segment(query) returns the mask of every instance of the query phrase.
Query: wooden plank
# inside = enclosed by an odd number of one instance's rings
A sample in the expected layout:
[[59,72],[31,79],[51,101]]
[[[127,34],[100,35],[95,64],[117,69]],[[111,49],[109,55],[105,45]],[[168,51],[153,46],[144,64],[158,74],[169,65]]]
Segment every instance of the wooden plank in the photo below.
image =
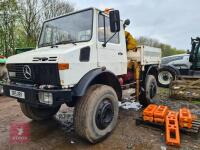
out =
[[[192,125],[193,124],[198,125],[198,127],[195,126],[193,129],[193,127],[190,129],[184,128],[180,128],[181,133],[191,136],[195,138],[198,138],[198,136],[200,132],[200,121],[196,120],[198,121],[193,121]],[[150,126],[154,128],[159,128],[157,129],[165,130],[165,126],[164,125],[152,122],[144,121],[142,117],[138,117],[137,119],[136,117],[136,126],[141,125]]]
[[182,75],[178,76],[178,78],[185,79],[199,79],[200,77],[200,76],[187,76]]

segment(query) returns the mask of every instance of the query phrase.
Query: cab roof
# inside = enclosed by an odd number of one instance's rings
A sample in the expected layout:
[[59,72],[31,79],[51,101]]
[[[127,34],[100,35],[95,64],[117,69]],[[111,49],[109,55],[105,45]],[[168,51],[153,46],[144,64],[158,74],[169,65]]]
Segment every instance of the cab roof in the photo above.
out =
[[[80,12],[92,9],[93,10],[100,11],[98,12],[103,12],[103,11],[97,8],[93,7],[90,7],[76,11],[70,12],[59,16],[48,19],[43,22],[45,22],[49,21],[60,18],[66,16]],[[104,14],[108,16],[108,15],[104,13]],[[123,21],[122,19],[121,21]]]

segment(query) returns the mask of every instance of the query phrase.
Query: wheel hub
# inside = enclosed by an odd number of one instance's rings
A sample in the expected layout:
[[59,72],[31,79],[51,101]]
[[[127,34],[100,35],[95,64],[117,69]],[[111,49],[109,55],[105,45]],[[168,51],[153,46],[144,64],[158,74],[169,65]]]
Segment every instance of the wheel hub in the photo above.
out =
[[166,85],[170,84],[173,79],[173,78],[172,74],[168,71],[163,71],[159,73],[158,78],[159,82],[162,84]]
[[150,90],[150,97],[152,98],[156,95],[157,89],[155,83],[152,83]]
[[165,74],[163,76],[163,80],[165,81],[169,80],[169,76]]
[[111,123],[113,119],[114,113],[113,109],[112,104],[109,100],[105,99],[107,100],[102,101],[99,105],[97,109],[96,115],[95,118],[96,124],[99,129],[104,129]]

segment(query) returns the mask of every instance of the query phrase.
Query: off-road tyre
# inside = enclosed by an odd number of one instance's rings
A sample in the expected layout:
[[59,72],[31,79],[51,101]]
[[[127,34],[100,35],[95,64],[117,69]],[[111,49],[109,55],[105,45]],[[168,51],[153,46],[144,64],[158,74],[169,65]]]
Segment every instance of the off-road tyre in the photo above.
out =
[[59,111],[60,107],[60,106],[55,107],[39,108],[34,107],[29,105],[25,103],[20,103],[21,111],[22,111],[24,115],[33,120],[37,121],[46,120],[51,118]]
[[118,117],[118,113],[119,109],[118,104],[118,99],[117,95],[115,91],[112,87],[106,85],[96,84],[97,85],[92,85],[87,91],[85,95],[78,101],[77,102],[75,106],[74,117],[74,126],[75,130],[78,135],[92,143],[96,143],[102,140],[113,131],[116,126]]
[[144,105],[142,106],[145,107],[152,103],[153,102],[152,100],[156,95],[158,90],[157,89],[157,82],[154,76],[152,75],[147,75],[144,88],[143,91],[141,91],[139,99],[140,104]]

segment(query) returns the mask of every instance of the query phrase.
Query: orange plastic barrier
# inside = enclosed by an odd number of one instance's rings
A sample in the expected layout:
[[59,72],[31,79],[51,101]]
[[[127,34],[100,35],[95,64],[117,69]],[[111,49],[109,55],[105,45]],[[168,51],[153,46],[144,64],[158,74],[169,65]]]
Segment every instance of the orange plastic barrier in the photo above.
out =
[[161,106],[158,106],[156,110],[154,112],[154,122],[164,124],[166,116],[168,112],[168,107],[166,106],[159,105]]
[[148,105],[148,106],[143,112],[143,117],[144,121],[148,121],[153,122],[154,118],[153,119],[154,112],[157,108],[158,106],[154,104],[152,104]]
[[179,110],[179,124],[181,128],[192,128],[192,122],[194,118],[191,113],[189,109],[185,108],[183,108]]
[[165,118],[167,114],[168,110],[168,107],[167,106],[163,106],[162,105],[158,106],[158,107],[154,112],[154,117],[157,118]]
[[149,106],[148,104],[148,108],[147,106],[143,112],[143,115],[146,116],[153,117],[154,112],[157,108],[158,106],[154,104],[150,104]]
[[169,111],[168,115],[166,117],[166,143],[167,145],[171,145],[180,146],[180,135],[178,121],[178,113],[173,111]]
[[153,122],[154,119],[152,118],[154,117],[144,116],[143,115],[143,120],[146,121]]
[[158,118],[154,118],[154,121],[155,123],[164,124],[165,120],[165,119]]

